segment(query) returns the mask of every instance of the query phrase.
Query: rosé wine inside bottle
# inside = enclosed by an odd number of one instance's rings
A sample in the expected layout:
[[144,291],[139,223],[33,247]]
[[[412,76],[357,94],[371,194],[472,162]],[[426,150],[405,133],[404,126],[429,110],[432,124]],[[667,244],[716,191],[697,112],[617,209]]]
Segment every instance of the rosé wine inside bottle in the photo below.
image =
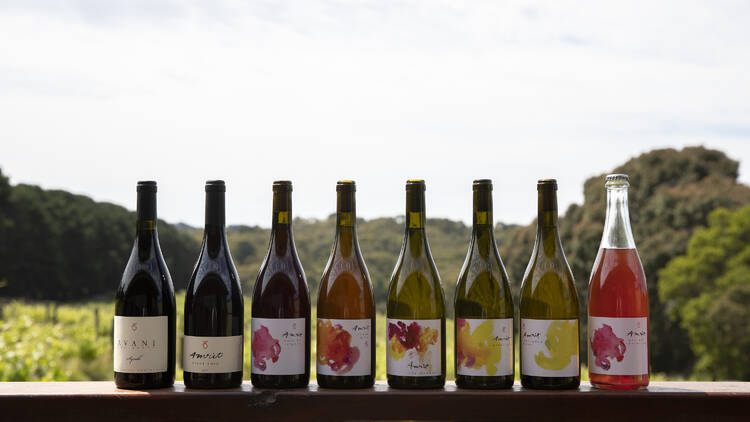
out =
[[628,197],[629,177],[623,174],[613,174],[606,177],[607,201],[606,218],[601,245],[592,270],[589,288],[588,319],[588,360],[590,381],[593,386],[604,389],[629,390],[645,387],[649,382],[649,313],[648,292],[645,275],[633,238],[628,209]]

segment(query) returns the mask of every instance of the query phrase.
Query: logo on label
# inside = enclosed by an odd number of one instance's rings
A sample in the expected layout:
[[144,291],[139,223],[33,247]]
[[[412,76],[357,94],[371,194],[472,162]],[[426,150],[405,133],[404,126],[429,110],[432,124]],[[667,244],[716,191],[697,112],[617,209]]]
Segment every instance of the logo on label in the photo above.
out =
[[137,323],[133,323],[131,326],[131,330],[135,332],[138,328]]
[[202,344],[203,349],[207,349],[208,347],[208,341],[203,341]]

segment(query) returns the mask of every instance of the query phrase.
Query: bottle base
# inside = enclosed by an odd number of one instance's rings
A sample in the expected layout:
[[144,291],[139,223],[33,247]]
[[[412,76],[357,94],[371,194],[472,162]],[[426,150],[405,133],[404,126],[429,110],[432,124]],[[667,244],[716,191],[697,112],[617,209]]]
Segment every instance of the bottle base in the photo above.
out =
[[115,386],[120,389],[139,390],[166,388],[173,387],[175,378],[169,372],[145,374],[141,373],[130,373],[114,372],[114,378]]
[[374,384],[374,375],[364,376],[339,376],[317,375],[317,382],[319,386],[323,388],[340,389],[357,389],[372,388]]
[[435,376],[417,377],[401,376],[387,375],[387,380],[389,387],[397,389],[436,389],[443,388],[445,384],[445,376]]
[[637,375],[614,375],[590,374],[589,376],[592,387],[605,390],[634,390],[643,389],[647,387],[649,383],[649,374]]
[[242,383],[242,371],[230,373],[197,373],[185,371],[183,376],[185,387],[192,389],[226,389],[239,387]]
[[291,375],[270,375],[252,374],[251,372],[251,382],[254,387],[259,388],[284,389],[291,388],[306,388],[309,384],[309,374]]
[[521,375],[521,383],[523,388],[530,389],[554,390],[577,389],[580,385],[580,377],[544,377]]
[[480,389],[484,390],[499,389],[507,389],[512,388],[514,381],[514,375],[502,376],[476,376],[456,375],[456,384],[459,388],[468,389]]

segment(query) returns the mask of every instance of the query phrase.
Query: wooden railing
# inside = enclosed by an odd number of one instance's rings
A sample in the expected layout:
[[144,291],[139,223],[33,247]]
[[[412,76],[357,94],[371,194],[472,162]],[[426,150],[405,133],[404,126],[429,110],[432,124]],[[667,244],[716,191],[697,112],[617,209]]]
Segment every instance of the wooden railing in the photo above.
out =
[[373,389],[351,390],[320,389],[314,384],[305,389],[287,390],[257,390],[247,382],[240,388],[229,390],[187,390],[178,382],[173,388],[147,391],[117,390],[111,382],[0,382],[0,421],[118,421],[137,422],[142,421],[181,422],[204,421],[325,421],[366,420],[449,420],[472,421],[698,421],[750,421],[750,383],[730,382],[707,383],[699,382],[654,382],[647,390],[631,392],[611,392],[592,389],[586,383],[577,391],[538,391],[524,390],[517,384],[512,390],[484,391],[457,389],[452,382],[438,390],[393,390],[381,381]]

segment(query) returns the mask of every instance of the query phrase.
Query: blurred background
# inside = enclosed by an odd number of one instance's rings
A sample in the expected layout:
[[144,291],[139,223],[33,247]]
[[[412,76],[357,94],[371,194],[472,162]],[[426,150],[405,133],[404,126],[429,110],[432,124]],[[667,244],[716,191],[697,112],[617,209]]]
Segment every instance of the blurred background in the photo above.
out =
[[[471,180],[494,179],[496,236],[516,295],[533,245],[537,178],[558,178],[563,246],[575,275],[585,320],[586,288],[604,223],[604,174],[623,171],[631,177],[631,215],[635,239],[647,273],[651,308],[651,363],[657,379],[750,380],[750,117],[750,3],[735,1],[596,2],[592,1],[291,1],[0,1],[0,244],[0,381],[112,379],[111,325],[114,293],[133,244],[136,180],[158,180],[161,244],[177,290],[184,289],[201,244],[205,179],[226,179],[230,245],[247,295],[251,292],[269,237],[272,180],[294,181],[295,237],[313,299],[333,240],[336,180],[357,180],[360,242],[375,288],[379,309],[384,310],[386,288],[401,244],[405,179],[422,177],[427,183],[428,234],[449,303],[468,246],[471,218]],[[385,344],[378,344],[378,375],[385,377]],[[181,318],[183,293],[178,293],[178,322]],[[452,359],[452,336],[448,336],[448,360]],[[249,347],[246,343],[246,378],[249,373]]]

